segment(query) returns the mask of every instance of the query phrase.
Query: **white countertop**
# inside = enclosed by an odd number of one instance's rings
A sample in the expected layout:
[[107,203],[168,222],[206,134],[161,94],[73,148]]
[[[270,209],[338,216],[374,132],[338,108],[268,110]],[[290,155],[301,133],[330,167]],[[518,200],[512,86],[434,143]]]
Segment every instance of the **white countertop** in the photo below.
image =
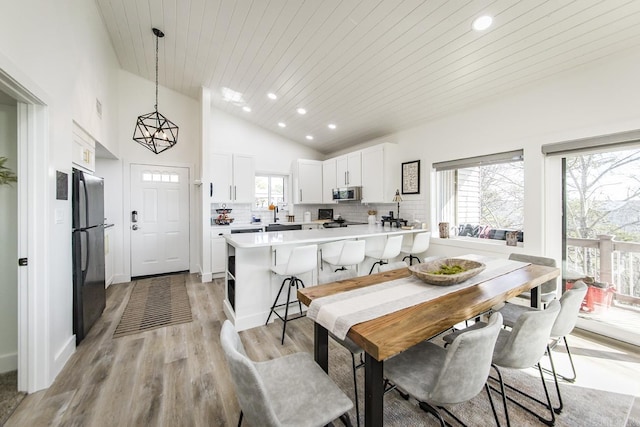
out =
[[255,233],[225,234],[224,236],[228,243],[237,248],[249,248],[296,244],[305,244],[320,243],[338,240],[372,237],[383,235],[391,235],[417,233],[427,230],[417,229],[405,229],[387,226],[383,227],[380,225],[352,225],[352,226],[336,228],[325,228],[314,230],[299,230]]

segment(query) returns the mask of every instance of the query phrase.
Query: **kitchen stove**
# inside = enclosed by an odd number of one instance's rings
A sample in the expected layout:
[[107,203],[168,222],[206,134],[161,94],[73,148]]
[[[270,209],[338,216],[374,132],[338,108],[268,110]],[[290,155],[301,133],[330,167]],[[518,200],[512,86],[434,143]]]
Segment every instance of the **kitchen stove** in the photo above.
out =
[[350,225],[363,225],[367,223],[342,220],[334,220],[336,221],[332,221],[323,223],[323,227],[328,228],[335,228],[346,227]]

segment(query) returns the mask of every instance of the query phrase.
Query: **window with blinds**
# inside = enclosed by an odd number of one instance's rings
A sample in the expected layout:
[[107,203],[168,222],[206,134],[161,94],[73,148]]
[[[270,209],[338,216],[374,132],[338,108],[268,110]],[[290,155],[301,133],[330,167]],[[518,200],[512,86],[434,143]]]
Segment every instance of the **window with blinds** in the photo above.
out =
[[436,171],[437,203],[437,222],[448,222],[459,236],[500,240],[505,240],[507,231],[519,231],[519,241],[523,241],[524,207],[524,173],[523,150],[507,152],[437,163],[433,165]]

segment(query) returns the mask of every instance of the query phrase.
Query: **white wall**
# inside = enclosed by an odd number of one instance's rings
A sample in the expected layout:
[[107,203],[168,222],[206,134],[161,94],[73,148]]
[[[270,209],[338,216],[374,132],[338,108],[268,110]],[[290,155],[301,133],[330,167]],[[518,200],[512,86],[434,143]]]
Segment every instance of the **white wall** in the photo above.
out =
[[582,69],[530,87],[518,93],[506,94],[496,101],[379,139],[362,144],[358,148],[385,141],[396,142],[400,145],[400,162],[421,159],[421,192],[419,196],[404,197],[401,210],[422,211],[430,218],[430,229],[435,230],[435,211],[430,199],[431,163],[524,148],[525,162],[525,247],[517,249],[493,242],[435,241],[429,253],[448,255],[460,255],[471,252],[481,252],[493,255],[504,255],[512,251],[545,254],[559,258],[561,247],[561,201],[560,196],[561,176],[557,159],[545,159],[541,153],[541,145],[550,143],[635,129],[640,129],[640,99],[637,95],[640,89],[640,49],[610,57]]
[[[46,265],[33,265],[29,268],[46,271],[44,282],[38,284],[41,295],[50,295],[46,307],[37,315],[46,317],[47,331],[41,333],[48,338],[46,343],[38,342],[39,350],[44,353],[47,363],[30,375],[39,375],[36,388],[46,387],[56,376],[75,348],[72,332],[71,216],[71,200],[61,201],[55,200],[56,169],[71,174],[71,162],[72,120],[76,121],[112,152],[117,153],[116,126],[116,114],[117,72],[119,65],[94,2],[67,0],[52,2],[45,0],[27,0],[18,2],[2,1],[0,17],[0,55],[21,75],[18,81],[28,87],[35,85],[43,92],[48,103],[49,134],[40,141],[48,140],[48,147],[30,147],[50,154],[46,170],[38,173],[47,173],[48,191],[43,196],[46,208],[40,213],[50,219],[49,225],[37,238],[46,245]],[[95,98],[102,100],[103,116],[100,121],[95,112]],[[61,221],[54,221],[56,214]]]
[[[18,330],[17,313],[17,257],[17,188],[16,184],[0,186],[0,310],[0,373],[17,369],[17,334]],[[17,115],[15,106],[0,104],[0,156],[8,159],[5,165],[17,174],[17,129],[16,125]]]
[[260,172],[289,174],[291,170],[291,164],[294,159],[300,158],[318,160],[324,159],[324,155],[315,150],[288,139],[219,110],[211,108],[210,139],[209,146],[211,151],[250,154],[256,155],[256,171]]
[[125,71],[120,70],[118,74],[118,126],[117,139],[119,143],[119,161],[100,160],[97,165],[113,180],[120,180],[120,187],[116,188],[116,192],[107,194],[105,202],[111,204],[110,209],[113,213],[109,220],[115,224],[112,244],[115,257],[115,283],[130,280],[130,224],[129,219],[130,193],[129,170],[132,163],[141,164],[186,167],[190,169],[190,243],[191,261],[190,270],[194,272],[199,271],[199,241],[202,230],[200,226],[200,212],[198,206],[199,188],[191,184],[200,174],[200,134],[199,105],[198,101],[161,86],[159,87],[158,110],[179,127],[178,142],[175,146],[159,154],[155,154],[132,139],[137,117],[154,111],[155,97],[155,83],[144,79]]

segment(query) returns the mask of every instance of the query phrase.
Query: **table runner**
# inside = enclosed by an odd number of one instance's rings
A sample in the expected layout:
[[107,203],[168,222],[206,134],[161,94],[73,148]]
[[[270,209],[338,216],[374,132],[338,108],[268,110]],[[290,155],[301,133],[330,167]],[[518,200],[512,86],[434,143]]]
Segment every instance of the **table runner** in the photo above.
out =
[[[312,301],[306,315],[327,329],[339,338],[344,339],[349,330],[353,325],[377,318],[442,296],[486,281],[513,271],[528,265],[530,263],[473,255],[467,257],[482,262],[486,265],[486,269],[478,275],[458,284],[447,286],[430,285],[413,276],[386,282],[354,290],[319,298]],[[463,256],[455,258],[466,258]]]

